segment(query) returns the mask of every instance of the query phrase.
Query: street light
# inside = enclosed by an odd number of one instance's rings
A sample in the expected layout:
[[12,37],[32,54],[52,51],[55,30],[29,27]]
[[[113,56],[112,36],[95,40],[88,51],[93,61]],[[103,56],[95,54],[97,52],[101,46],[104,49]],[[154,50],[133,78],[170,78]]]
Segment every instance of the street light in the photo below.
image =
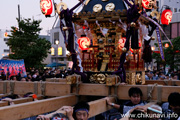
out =
[[57,45],[57,49],[56,60],[56,68],[57,68],[58,56],[58,48],[59,40],[56,40],[55,43]]
[[55,43],[57,46],[59,44],[59,40],[56,40]]

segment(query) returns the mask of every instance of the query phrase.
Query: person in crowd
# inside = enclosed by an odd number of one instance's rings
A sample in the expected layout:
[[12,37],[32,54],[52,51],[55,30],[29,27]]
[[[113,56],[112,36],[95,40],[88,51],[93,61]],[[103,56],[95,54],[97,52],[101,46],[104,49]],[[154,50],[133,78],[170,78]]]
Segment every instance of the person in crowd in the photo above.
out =
[[16,76],[12,76],[11,75],[10,80],[17,81],[17,77]]
[[41,77],[40,75],[39,77],[39,72],[37,70],[32,77],[32,81],[38,81],[42,80]]
[[143,95],[141,89],[137,87],[134,87],[130,88],[128,92],[130,99],[130,100],[126,102],[122,105],[114,104],[116,103],[111,103],[108,98],[106,98],[108,106],[109,105],[110,105],[115,108],[119,110],[120,113],[125,114],[131,109],[135,107],[136,106],[143,105],[147,104],[143,101],[142,102],[142,97]]
[[58,78],[62,78],[62,74],[60,70],[61,69],[58,69],[55,74],[55,77]]
[[170,80],[169,74],[166,74],[165,77],[165,79]]
[[157,71],[153,71],[153,78],[152,79],[154,80],[158,80],[159,79]]
[[177,73],[178,79],[176,80],[180,80],[180,68],[178,71],[177,69]]
[[10,94],[12,95],[8,95],[6,96],[1,98],[0,101],[8,101],[9,106],[10,105],[14,105],[13,99],[15,99],[21,97],[16,94]]
[[29,92],[23,95],[24,99],[26,97],[32,97],[33,99],[33,101],[37,101],[38,99],[37,100],[37,95],[31,92]]
[[159,80],[164,80],[166,77],[161,71],[159,74]]
[[20,81],[22,82],[26,82],[26,78],[22,77]]
[[65,111],[67,115],[68,119],[69,120],[88,120],[89,115],[89,111],[90,107],[88,103],[86,102],[78,102],[74,107],[74,108],[70,106],[64,106],[56,111],[52,113],[45,115],[39,115],[37,118],[37,120],[48,120],[54,116],[52,115],[59,113],[61,111]]
[[[164,120],[177,120],[179,116],[179,120],[180,118],[180,93],[176,92],[171,93],[168,97],[168,102],[162,104],[162,109],[163,113],[167,116],[162,119]],[[171,115],[175,114],[174,115],[174,116]]]
[[149,71],[145,71],[145,80],[150,80],[149,77],[149,73],[150,75]]
[[32,81],[32,77],[31,74],[28,74],[26,79],[29,83],[30,82]]
[[42,80],[45,81],[46,81],[46,78],[51,78],[50,72],[49,69],[45,69],[47,70],[44,70],[44,72],[42,76]]
[[151,120],[161,120],[160,114],[162,114],[162,109],[159,105],[153,104],[155,105],[151,105],[151,106],[147,108],[147,114],[150,116],[146,119]]
[[161,120],[162,109],[159,105],[153,104],[149,106],[148,104],[144,106],[137,106],[130,110],[128,112],[125,116],[127,117],[128,115],[129,119],[130,120]]
[[149,79],[149,80],[153,80],[153,72],[151,70],[148,75]]

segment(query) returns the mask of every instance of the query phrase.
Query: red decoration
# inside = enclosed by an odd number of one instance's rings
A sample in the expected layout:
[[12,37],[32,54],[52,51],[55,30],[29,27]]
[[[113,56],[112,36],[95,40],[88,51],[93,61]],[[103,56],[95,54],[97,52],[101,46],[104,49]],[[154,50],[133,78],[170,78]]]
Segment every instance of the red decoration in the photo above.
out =
[[123,38],[119,39],[118,44],[118,48],[121,50],[123,48],[126,41],[126,37],[121,37]]
[[90,46],[91,42],[89,38],[87,37],[82,37],[78,39],[78,43],[81,50],[88,50],[89,48],[88,47]]
[[87,29],[87,27],[85,26],[83,26],[83,29]]
[[154,53],[160,54],[160,51],[154,51]]
[[4,37],[8,37],[8,33],[6,31],[4,34]]
[[44,15],[50,15],[52,12],[53,8],[52,1],[50,0],[40,0],[40,6],[41,10]]
[[171,21],[172,19],[172,11],[169,9],[167,9],[163,11],[161,17],[161,23],[164,24],[168,25]]
[[[133,53],[133,49],[131,47],[130,49],[131,53]],[[139,47],[141,47],[141,42],[139,42]],[[141,50],[141,49],[140,48],[140,50]]]
[[154,5],[155,7],[156,4],[156,0],[142,0],[142,6],[146,9],[152,9]]

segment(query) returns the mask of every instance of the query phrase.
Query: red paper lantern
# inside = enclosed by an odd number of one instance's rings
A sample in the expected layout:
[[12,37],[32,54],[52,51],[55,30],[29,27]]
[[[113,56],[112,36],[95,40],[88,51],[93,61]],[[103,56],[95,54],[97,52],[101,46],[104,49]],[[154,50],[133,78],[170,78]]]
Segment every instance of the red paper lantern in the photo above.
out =
[[169,9],[167,9],[163,11],[161,17],[161,23],[164,24],[168,25],[171,21],[172,19],[172,11]]
[[8,33],[6,31],[4,34],[4,37],[8,37]]
[[118,48],[121,50],[123,48],[126,41],[126,37],[121,37],[123,38],[119,39],[118,44]]
[[156,3],[156,0],[142,0],[142,4],[143,8],[148,9],[152,9],[154,5],[155,7]]
[[168,48],[169,46],[169,44],[167,42],[165,45],[165,48]]
[[50,0],[40,0],[40,7],[43,14],[46,15],[46,16],[51,14],[53,9],[52,1]]
[[89,38],[87,37],[82,37],[78,39],[78,43],[81,50],[88,50],[89,48],[88,47],[90,46],[91,42]]

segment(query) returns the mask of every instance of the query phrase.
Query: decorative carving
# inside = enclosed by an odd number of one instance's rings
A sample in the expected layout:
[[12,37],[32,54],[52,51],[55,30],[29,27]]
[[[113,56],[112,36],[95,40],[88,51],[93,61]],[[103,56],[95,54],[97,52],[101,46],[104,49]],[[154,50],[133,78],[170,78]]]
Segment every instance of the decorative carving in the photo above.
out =
[[81,80],[81,76],[76,74],[72,74],[74,75],[70,75],[66,77],[67,84],[76,84],[80,82]]
[[112,86],[117,84],[120,80],[119,76],[115,75],[110,75],[106,77],[106,85],[108,86]]

